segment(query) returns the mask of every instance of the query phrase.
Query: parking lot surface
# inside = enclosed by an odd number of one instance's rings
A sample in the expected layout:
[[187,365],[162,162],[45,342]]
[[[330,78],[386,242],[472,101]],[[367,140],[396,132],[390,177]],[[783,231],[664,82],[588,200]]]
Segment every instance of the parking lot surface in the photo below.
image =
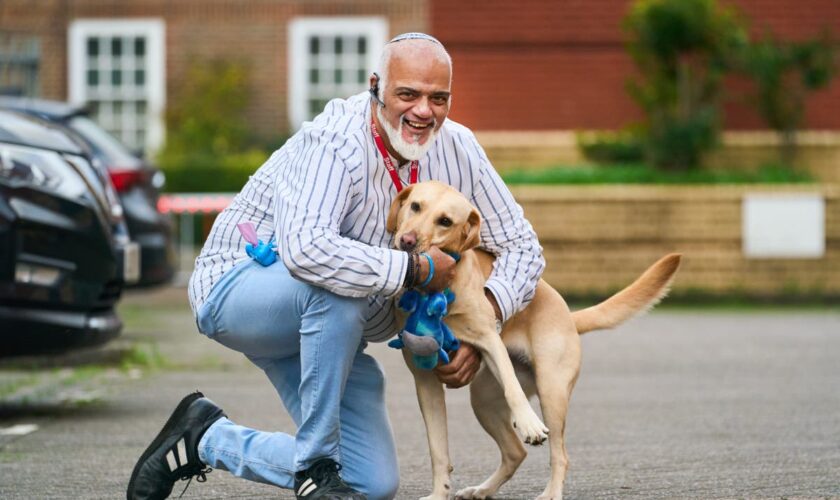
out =
[[[590,333],[583,337],[583,369],[572,398],[566,433],[571,465],[564,490],[568,499],[615,498],[840,498],[840,310],[769,310],[715,311],[663,309],[633,321],[615,331]],[[120,310],[128,326],[120,339],[100,351],[40,362],[29,360],[0,362],[0,498],[122,498],[133,464],[183,395],[198,388],[224,408],[234,421],[257,428],[290,432],[295,429],[265,377],[244,358],[198,335],[182,288],[128,295]],[[368,348],[383,365],[388,377],[388,401],[398,445],[401,471],[399,498],[419,498],[429,492],[431,475],[425,435],[410,376],[397,352],[381,344]],[[499,454],[470,411],[467,390],[447,391],[454,490],[482,481],[496,467]],[[192,482],[184,498],[294,498],[290,492],[234,478],[224,471],[214,471],[205,483]],[[548,448],[530,448],[526,462],[496,498],[531,499],[541,493],[548,475]]]

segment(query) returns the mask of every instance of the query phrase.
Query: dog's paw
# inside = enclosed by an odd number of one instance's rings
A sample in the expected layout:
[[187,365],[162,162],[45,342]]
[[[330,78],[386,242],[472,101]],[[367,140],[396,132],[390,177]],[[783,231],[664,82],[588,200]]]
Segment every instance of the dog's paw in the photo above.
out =
[[542,444],[548,437],[549,430],[538,417],[529,405],[523,411],[517,412],[520,414],[513,417],[513,425],[525,443],[536,446]]
[[456,494],[455,499],[458,500],[479,499],[483,500],[491,496],[496,491],[490,491],[480,486],[474,486],[461,489]]

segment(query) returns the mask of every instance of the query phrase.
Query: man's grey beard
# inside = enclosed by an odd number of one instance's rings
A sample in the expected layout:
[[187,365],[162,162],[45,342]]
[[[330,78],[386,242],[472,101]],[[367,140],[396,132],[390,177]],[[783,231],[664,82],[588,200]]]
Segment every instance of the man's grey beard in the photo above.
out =
[[378,119],[394,150],[403,158],[411,161],[421,159],[433,145],[436,140],[438,131],[434,130],[437,122],[435,120],[432,125],[432,131],[426,143],[421,145],[417,142],[410,143],[403,139],[401,134],[404,124],[402,114],[399,120],[399,128],[395,128],[385,119],[380,106],[374,104]]

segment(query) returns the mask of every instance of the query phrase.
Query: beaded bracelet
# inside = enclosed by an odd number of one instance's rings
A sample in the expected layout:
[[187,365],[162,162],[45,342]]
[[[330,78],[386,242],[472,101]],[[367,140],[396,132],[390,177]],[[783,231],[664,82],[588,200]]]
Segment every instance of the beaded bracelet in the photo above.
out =
[[415,265],[416,260],[416,256],[410,253],[407,255],[409,256],[404,283],[404,288],[411,288],[416,280]]

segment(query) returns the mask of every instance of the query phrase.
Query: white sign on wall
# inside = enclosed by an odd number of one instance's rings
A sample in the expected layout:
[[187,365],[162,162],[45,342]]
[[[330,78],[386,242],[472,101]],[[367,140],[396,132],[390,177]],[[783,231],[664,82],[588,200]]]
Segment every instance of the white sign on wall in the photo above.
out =
[[825,251],[825,199],[819,194],[798,194],[762,193],[744,195],[742,207],[742,242],[744,255],[749,258],[823,258]]

